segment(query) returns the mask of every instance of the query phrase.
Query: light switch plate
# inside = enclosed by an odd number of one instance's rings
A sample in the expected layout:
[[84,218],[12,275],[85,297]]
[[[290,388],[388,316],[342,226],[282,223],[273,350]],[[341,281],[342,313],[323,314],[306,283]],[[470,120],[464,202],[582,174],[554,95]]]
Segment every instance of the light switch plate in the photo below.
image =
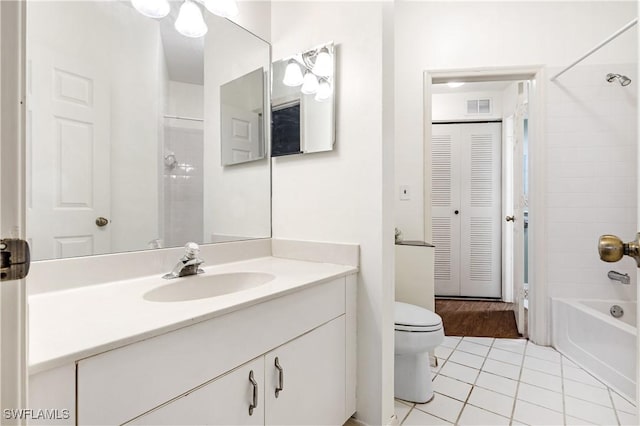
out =
[[400,200],[410,200],[410,189],[408,185],[401,185],[400,188]]

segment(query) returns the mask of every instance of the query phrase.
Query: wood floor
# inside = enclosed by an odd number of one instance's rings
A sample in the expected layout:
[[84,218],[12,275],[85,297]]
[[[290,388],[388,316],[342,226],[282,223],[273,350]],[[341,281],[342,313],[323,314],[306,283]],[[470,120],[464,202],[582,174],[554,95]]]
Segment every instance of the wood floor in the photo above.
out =
[[495,337],[504,338],[517,338],[522,337],[517,330],[514,312],[514,304],[501,302],[436,299],[436,312],[442,317],[446,335],[458,336]]

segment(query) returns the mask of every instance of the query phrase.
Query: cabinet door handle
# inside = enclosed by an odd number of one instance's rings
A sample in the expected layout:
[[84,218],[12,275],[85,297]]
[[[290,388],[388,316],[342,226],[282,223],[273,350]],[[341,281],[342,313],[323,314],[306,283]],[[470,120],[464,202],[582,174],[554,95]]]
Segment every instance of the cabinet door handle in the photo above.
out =
[[249,376],[249,380],[253,388],[252,404],[250,404],[249,409],[249,413],[250,417],[253,413],[254,409],[258,407],[258,384],[254,377],[253,369],[252,371],[251,369]]
[[279,363],[279,359],[277,356],[275,359],[275,366],[278,371],[278,378],[279,382],[278,385],[275,390],[275,397],[278,398],[279,394],[284,388],[284,373],[283,369]]

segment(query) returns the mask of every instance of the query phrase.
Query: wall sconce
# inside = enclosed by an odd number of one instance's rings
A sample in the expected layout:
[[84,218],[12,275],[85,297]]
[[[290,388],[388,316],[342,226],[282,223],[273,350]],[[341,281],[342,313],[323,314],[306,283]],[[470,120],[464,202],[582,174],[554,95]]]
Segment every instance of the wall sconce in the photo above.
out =
[[282,83],[287,86],[294,87],[302,85],[301,90],[303,94],[310,95],[315,94],[315,100],[320,102],[325,101],[330,98],[333,91],[334,57],[334,47],[332,42],[330,43],[294,56],[289,60]]
[[[196,38],[204,36],[208,29],[203,17],[201,9],[197,3],[203,4],[208,11],[218,16],[225,18],[231,18],[237,16],[239,12],[237,0],[185,0],[180,7],[178,16],[174,25],[178,32],[187,37]],[[171,8],[168,0],[131,0],[133,7],[140,13],[145,16],[156,19],[161,19],[165,17],[169,14]]]

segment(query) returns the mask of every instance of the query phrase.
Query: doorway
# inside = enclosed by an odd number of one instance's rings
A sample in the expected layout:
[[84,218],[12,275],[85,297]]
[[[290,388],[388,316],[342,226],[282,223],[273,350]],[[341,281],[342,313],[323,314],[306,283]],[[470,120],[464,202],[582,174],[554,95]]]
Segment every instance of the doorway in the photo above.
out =
[[[526,145],[529,115],[529,94],[536,89],[536,71],[524,73],[509,71],[474,71],[425,74],[425,222],[427,227],[431,224],[432,239],[436,246],[435,282],[436,288],[436,309],[465,312],[463,316],[478,314],[479,322],[486,320],[488,331],[483,334],[476,320],[469,335],[491,336],[491,330],[496,328],[496,317],[506,318],[511,328],[522,336],[528,336],[529,312],[525,310],[525,269],[529,262],[524,230],[528,223],[528,199],[526,191],[528,176]],[[451,168],[443,167],[443,136],[447,134],[460,134],[460,149],[454,145],[450,152]],[[444,208],[441,203],[443,186],[442,174],[448,172],[453,186],[461,185],[461,189],[448,191],[452,204]],[[478,228],[482,216],[469,208],[484,196],[484,228]],[[496,148],[489,150],[492,126],[498,137]],[[474,135],[477,140],[484,134],[485,145],[478,144],[474,153],[472,148]],[[448,232],[446,225],[451,223],[458,227]],[[464,231],[455,222],[466,223]],[[467,197],[459,199],[456,190]],[[468,225],[475,222],[475,230]],[[454,266],[459,263],[459,274]],[[475,284],[473,278],[481,278]],[[479,277],[478,271],[485,273]]]

